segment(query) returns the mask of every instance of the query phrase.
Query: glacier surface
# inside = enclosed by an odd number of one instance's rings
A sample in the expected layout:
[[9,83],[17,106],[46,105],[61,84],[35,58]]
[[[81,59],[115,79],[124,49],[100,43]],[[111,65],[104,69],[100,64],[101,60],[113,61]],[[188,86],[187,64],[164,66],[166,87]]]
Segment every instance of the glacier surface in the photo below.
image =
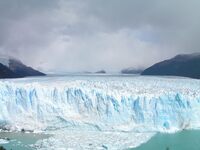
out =
[[186,78],[164,77],[148,77],[136,76],[132,77],[126,76],[65,76],[61,77],[54,77],[32,78],[4,80],[0,80],[0,127],[15,130],[19,130],[23,129],[27,130],[51,132],[67,130],[74,133],[73,135],[80,141],[81,137],[76,136],[78,131],[91,132],[94,137],[100,133],[107,135],[117,134],[119,133],[123,134],[127,133],[125,139],[132,133],[167,132],[172,132],[184,129],[196,128],[200,128],[200,80]]

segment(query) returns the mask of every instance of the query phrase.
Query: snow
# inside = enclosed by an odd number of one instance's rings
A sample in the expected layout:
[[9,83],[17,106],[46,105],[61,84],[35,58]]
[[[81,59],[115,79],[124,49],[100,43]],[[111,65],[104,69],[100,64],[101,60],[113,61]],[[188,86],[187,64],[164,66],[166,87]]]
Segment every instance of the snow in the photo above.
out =
[[9,60],[10,58],[6,56],[0,56],[0,63],[4,65],[5,66],[9,67],[9,63],[10,61]]
[[[56,134],[51,138],[40,142],[51,143],[53,139],[61,147],[74,148],[74,145],[80,144],[77,149],[88,146],[88,139],[94,144],[89,147],[95,145],[101,147],[104,143],[106,147],[110,147],[115,140],[117,142],[113,145],[113,149],[119,146],[122,148],[127,147],[133,147],[148,140],[155,132],[173,132],[184,129],[200,128],[200,80],[186,78],[148,77],[136,76],[132,77],[128,76],[68,76],[64,77],[54,77],[32,78],[5,80],[0,80],[0,126],[14,130],[20,130],[22,129],[48,132]],[[70,140],[71,136],[74,140]],[[118,134],[121,136],[114,136]],[[73,134],[69,133],[73,131]],[[84,141],[82,137],[86,139]]]

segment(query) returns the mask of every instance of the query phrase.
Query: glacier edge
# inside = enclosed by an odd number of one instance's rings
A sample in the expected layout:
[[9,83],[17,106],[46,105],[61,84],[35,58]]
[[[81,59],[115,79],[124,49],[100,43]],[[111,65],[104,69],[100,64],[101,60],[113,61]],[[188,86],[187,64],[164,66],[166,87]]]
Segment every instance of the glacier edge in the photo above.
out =
[[136,131],[140,132],[145,131],[173,132],[179,130],[190,128],[200,128],[200,83],[198,80],[182,79],[170,79],[160,78],[156,79],[141,77],[139,78],[119,81],[118,79],[106,80],[101,78],[97,80],[82,79],[76,80],[67,79],[63,78],[55,81],[51,80],[39,81],[36,79],[29,81],[29,79],[17,80],[6,80],[0,81],[0,124],[1,128],[5,128],[13,130],[19,130],[23,129],[30,130],[52,130],[66,128],[72,130],[76,130],[113,131],[121,131],[125,132]]

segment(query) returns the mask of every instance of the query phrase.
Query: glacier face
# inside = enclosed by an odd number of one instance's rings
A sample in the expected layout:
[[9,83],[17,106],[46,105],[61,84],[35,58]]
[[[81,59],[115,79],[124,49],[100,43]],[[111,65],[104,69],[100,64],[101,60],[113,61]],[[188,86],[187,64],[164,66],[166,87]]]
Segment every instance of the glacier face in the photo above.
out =
[[133,77],[117,77],[106,76],[100,77],[86,76],[79,76],[75,77],[71,76],[65,77],[57,77],[29,78],[13,80],[0,80],[0,128],[8,128],[14,130],[22,130],[20,129],[50,131],[65,128],[72,130],[105,131],[136,131],[140,132],[145,131],[151,131],[170,132],[186,128],[196,128],[200,127],[200,81],[198,80],[183,78],[143,77],[139,76]]

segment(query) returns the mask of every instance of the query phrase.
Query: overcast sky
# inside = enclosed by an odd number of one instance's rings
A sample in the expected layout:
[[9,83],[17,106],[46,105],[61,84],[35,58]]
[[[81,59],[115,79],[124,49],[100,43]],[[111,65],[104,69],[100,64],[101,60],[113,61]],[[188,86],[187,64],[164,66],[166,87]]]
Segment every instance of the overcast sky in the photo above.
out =
[[65,71],[69,72],[76,71],[94,71],[102,69],[109,71],[118,71],[123,68],[132,67],[147,67],[158,61],[169,58],[180,53],[187,53],[200,52],[200,0],[0,0],[0,54],[9,55],[21,59],[24,63],[46,72],[53,71]]

